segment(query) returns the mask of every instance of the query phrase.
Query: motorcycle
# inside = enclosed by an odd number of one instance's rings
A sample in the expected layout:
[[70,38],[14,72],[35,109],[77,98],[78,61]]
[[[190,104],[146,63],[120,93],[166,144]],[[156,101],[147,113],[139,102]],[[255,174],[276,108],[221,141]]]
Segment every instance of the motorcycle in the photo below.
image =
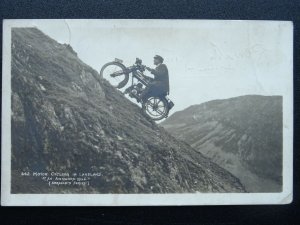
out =
[[155,96],[150,96],[146,99],[142,100],[141,95],[145,89],[145,88],[149,86],[153,80],[152,78],[148,77],[143,74],[146,68],[146,66],[142,64],[142,60],[137,57],[134,65],[128,67],[124,66],[123,61],[119,59],[115,59],[114,61],[107,63],[101,68],[100,75],[102,79],[106,79],[111,85],[118,89],[125,87],[129,80],[130,75],[131,73],[131,84],[123,93],[128,95],[130,97],[135,99],[142,104],[142,110],[155,121],[163,119],[168,117],[169,112],[174,105],[174,103],[167,97],[168,93],[163,94]]

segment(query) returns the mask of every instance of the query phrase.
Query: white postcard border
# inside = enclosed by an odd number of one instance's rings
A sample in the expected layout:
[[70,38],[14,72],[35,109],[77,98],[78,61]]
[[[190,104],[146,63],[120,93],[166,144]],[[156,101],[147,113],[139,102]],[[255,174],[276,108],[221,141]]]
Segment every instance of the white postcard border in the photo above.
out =
[[[3,20],[3,57],[2,80],[2,139],[1,146],[2,150],[1,187],[1,204],[5,206],[107,206],[130,206],[153,205],[237,205],[260,204],[286,204],[291,203],[293,196],[293,26],[292,22],[286,21],[232,21],[210,20],[200,20],[210,23],[277,23],[285,28],[289,33],[287,43],[287,47],[290,51],[290,66],[287,70],[287,78],[290,82],[289,92],[286,92],[283,96],[283,191],[280,193],[200,193],[178,194],[10,194],[11,172],[11,68],[11,27],[30,26],[33,20]],[[105,26],[136,26],[140,27],[147,26],[171,26],[175,28],[178,26],[196,26],[199,20],[158,20],[121,20],[101,20]],[[97,20],[90,20],[94,22]]]

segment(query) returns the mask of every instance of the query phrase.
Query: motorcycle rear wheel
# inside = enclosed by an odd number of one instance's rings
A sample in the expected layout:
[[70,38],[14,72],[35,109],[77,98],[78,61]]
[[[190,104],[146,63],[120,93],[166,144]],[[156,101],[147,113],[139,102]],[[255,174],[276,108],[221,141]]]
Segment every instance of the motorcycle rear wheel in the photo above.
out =
[[145,101],[143,102],[142,107],[144,113],[145,113],[149,116],[154,120],[157,121],[166,118],[169,112],[168,103],[166,99],[165,98],[157,97],[150,97]]
[[101,68],[100,75],[101,78],[106,80],[114,87],[120,89],[124,87],[127,83],[129,79],[129,73],[125,70],[127,70],[125,66],[122,64],[118,62],[110,62],[108,63],[107,63]]

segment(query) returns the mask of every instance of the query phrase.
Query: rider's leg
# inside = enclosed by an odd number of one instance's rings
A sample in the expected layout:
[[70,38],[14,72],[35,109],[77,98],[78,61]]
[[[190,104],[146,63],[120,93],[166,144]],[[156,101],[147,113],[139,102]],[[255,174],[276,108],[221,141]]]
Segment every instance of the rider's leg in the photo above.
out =
[[141,95],[141,99],[144,101],[145,101],[150,97],[160,97],[164,95],[165,95],[165,90],[159,85],[151,85],[150,87],[149,85]]

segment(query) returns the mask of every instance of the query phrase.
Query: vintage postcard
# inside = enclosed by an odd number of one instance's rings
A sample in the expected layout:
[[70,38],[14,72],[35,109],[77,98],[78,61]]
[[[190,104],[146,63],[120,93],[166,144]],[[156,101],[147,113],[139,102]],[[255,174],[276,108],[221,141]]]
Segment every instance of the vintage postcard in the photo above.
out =
[[3,29],[2,114],[2,135],[1,204],[5,206],[98,206],[161,205],[289,204],[292,200],[293,183],[293,23],[288,21],[238,21],[204,20],[31,20],[4,20]]

